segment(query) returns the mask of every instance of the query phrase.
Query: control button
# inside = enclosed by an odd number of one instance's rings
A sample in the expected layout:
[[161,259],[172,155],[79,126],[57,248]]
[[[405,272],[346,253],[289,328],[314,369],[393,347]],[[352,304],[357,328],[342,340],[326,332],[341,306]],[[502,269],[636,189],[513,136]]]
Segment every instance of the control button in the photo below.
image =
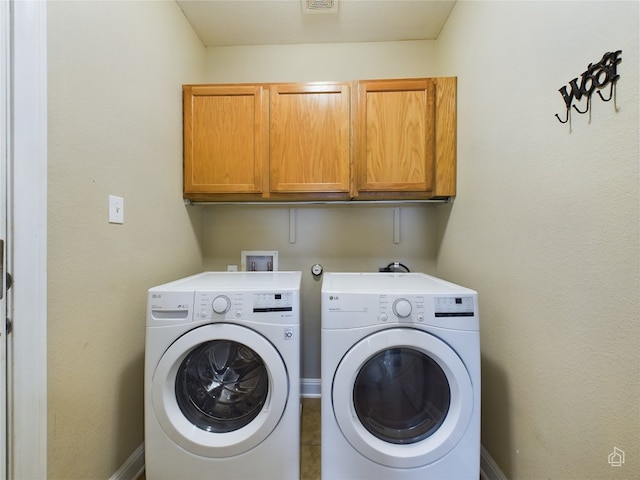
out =
[[405,318],[409,316],[412,312],[412,308],[411,304],[408,300],[404,299],[399,299],[394,302],[393,306],[393,310],[396,315],[401,318]]
[[207,317],[207,313],[206,310],[202,310],[199,314],[200,318],[205,319]]
[[242,312],[241,310],[237,310],[235,313],[235,315],[238,319],[239,318],[242,316]]
[[424,315],[422,314],[418,314],[417,317],[418,322],[423,322],[424,320]]
[[387,314],[383,314],[380,316],[380,320],[384,322],[386,322],[388,320],[388,316]]
[[222,314],[227,312],[230,307],[230,301],[228,297],[224,296],[218,296],[213,300],[212,307],[214,312],[218,314]]

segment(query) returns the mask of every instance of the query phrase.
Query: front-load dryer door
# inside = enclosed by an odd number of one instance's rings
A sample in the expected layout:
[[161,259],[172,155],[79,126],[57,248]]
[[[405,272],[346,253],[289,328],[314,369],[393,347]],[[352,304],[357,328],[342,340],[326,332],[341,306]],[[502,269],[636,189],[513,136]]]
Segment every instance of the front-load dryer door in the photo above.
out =
[[406,328],[394,328],[374,333],[355,344],[340,361],[334,376],[332,388],[332,401],[335,418],[343,434],[354,448],[371,461],[394,468],[411,468],[428,465],[444,457],[460,440],[468,427],[473,411],[473,391],[470,377],[462,361],[453,349],[441,340],[423,331]]
[[274,346],[264,337],[253,330],[238,325],[221,323],[203,326],[190,331],[179,338],[169,347],[159,361],[153,377],[151,391],[154,412],[166,434],[179,446],[195,454],[211,458],[218,458],[238,455],[251,449],[268,437],[280,420],[285,410],[289,391],[289,381],[285,363]]

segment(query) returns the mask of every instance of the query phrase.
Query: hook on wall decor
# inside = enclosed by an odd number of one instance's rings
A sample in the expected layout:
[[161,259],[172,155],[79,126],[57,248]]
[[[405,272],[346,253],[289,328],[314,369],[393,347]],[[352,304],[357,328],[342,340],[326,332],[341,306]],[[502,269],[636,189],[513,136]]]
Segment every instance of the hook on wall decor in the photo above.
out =
[[[579,77],[577,77],[570,81],[568,86],[564,86],[558,90],[562,96],[566,106],[566,116],[564,120],[557,114],[555,114],[556,118],[562,123],[566,123],[570,120],[571,107],[581,114],[588,113],[591,103],[591,97],[596,88],[598,94],[603,101],[607,102],[614,98],[614,91],[617,81],[620,77],[617,72],[617,65],[622,61],[621,56],[621,50],[605,53],[600,61],[594,64],[589,64],[586,71]],[[587,100],[586,108],[581,110],[573,104],[574,100],[580,101],[584,95]],[[610,84],[610,92],[608,98],[604,97],[600,90]]]

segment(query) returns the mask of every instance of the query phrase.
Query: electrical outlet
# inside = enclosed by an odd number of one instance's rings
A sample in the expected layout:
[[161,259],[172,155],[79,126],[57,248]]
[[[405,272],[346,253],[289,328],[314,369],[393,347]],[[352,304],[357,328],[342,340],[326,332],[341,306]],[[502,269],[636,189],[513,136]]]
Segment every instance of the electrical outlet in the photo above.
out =
[[109,223],[118,224],[124,224],[124,199],[121,197],[109,195]]

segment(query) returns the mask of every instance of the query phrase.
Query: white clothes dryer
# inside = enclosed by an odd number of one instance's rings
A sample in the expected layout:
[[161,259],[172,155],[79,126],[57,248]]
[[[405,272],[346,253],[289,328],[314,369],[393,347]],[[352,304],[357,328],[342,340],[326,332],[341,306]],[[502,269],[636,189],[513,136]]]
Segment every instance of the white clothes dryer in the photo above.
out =
[[145,365],[145,467],[147,480],[172,479],[299,479],[300,397],[300,272],[205,272],[153,288],[148,291]]
[[475,291],[420,273],[325,273],[321,291],[321,412],[321,476],[325,480],[423,479],[478,480],[480,471],[480,353],[478,303]]

